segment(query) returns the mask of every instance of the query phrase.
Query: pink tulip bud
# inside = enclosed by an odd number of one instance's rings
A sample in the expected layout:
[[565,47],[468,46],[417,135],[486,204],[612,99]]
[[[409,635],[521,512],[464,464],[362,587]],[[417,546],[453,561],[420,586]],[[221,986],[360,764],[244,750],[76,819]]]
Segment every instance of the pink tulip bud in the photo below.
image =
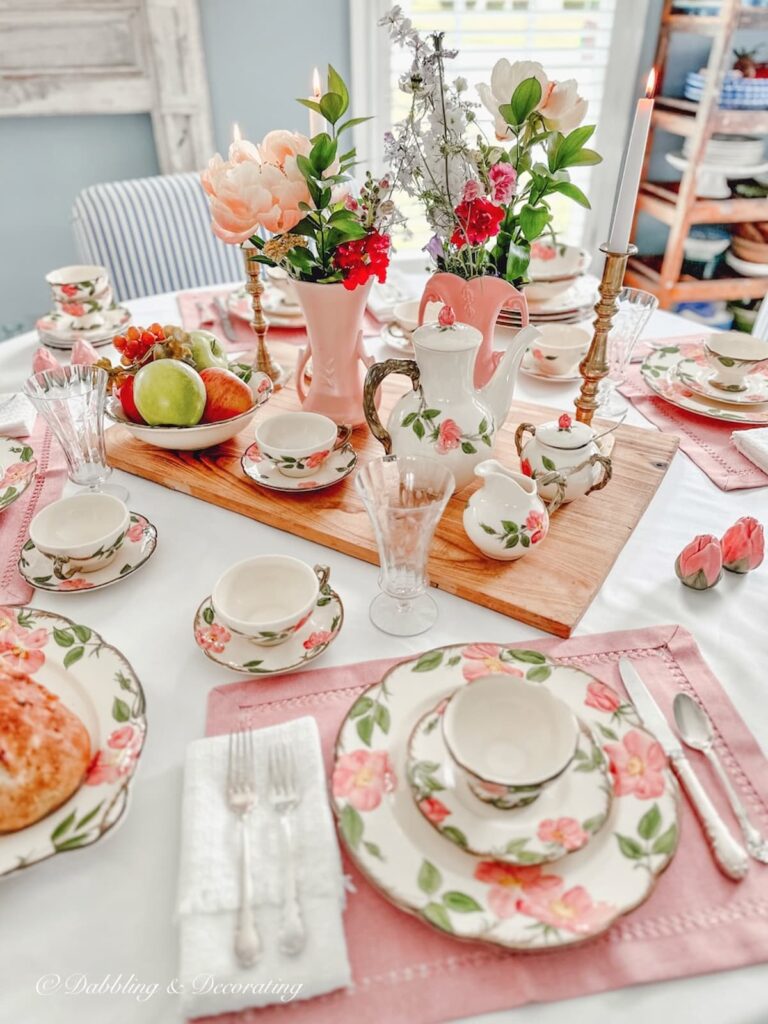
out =
[[439,324],[444,327],[450,327],[455,323],[456,317],[453,308],[449,305],[443,305],[439,311],[438,320]]
[[87,340],[79,339],[74,344],[71,353],[71,365],[93,365],[101,358],[95,348]]
[[684,585],[697,590],[705,590],[718,583],[722,575],[722,557],[720,543],[717,538],[711,535],[699,535],[681,551],[675,563],[675,572]]
[[61,365],[54,355],[46,348],[40,346],[34,354],[32,362],[32,372],[36,374],[42,372],[60,369]]
[[763,527],[754,517],[742,517],[726,531],[721,540],[722,557],[724,568],[736,573],[746,573],[756,568],[762,563],[764,556],[764,534]]

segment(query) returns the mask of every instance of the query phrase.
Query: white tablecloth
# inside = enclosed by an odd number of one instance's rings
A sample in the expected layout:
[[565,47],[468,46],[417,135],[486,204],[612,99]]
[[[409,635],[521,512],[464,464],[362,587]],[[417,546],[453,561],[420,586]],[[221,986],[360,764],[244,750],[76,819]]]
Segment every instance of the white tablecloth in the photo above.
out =
[[[167,992],[177,974],[177,938],[174,920],[182,762],[186,744],[203,733],[206,695],[213,686],[241,678],[203,658],[192,637],[193,612],[224,568],[245,556],[275,550],[316,562],[316,545],[132,476],[115,474],[130,490],[130,507],[149,516],[159,529],[158,550],[145,568],[119,585],[96,593],[58,596],[39,592],[33,603],[91,625],[126,654],[145,686],[148,704],[148,739],[123,826],[93,847],[60,856],[2,882],[0,889],[0,1020],[37,1024],[137,1024],[180,1021],[177,997]],[[768,748],[768,630],[768,565],[745,578],[728,574],[712,592],[697,593],[680,586],[672,571],[675,554],[698,532],[722,533],[737,517],[750,514],[768,521],[768,490],[721,492],[683,454],[678,453],[663,484],[576,632],[586,633],[665,623],[681,623],[694,634],[704,654],[764,748]],[[768,1020],[768,967],[760,966],[485,1016],[482,1020],[551,1024],[586,1024],[618,1018],[625,1024],[646,1024],[650,1020],[726,1024],[757,1024]],[[322,554],[347,610],[344,631],[322,659],[323,666],[410,653],[459,639],[516,642],[539,635],[535,629],[435,590],[441,619],[428,634],[405,641],[383,636],[369,622],[367,608],[377,589],[376,568],[324,548]],[[20,387],[28,374],[37,338],[29,334],[0,345],[0,392]],[[540,382],[520,375],[517,398],[569,408],[576,386]],[[131,304],[137,323],[179,321],[173,295],[140,299]],[[656,313],[646,335],[658,337],[691,333],[693,325],[669,314]],[[125,990],[111,994],[65,993],[65,982],[75,989],[104,983]],[[156,984],[159,989],[148,997],[128,992]],[[632,409],[628,421],[647,427],[647,422]]]

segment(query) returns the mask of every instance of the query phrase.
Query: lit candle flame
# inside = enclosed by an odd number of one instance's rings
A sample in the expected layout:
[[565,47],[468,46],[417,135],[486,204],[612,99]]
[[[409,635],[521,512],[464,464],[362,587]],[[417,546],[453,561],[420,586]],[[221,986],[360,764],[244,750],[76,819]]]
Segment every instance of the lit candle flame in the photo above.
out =
[[652,67],[648,75],[646,89],[646,97],[650,98],[654,97],[656,91],[657,77],[657,72],[655,67]]
[[238,123],[233,123],[233,142],[237,144],[242,141],[242,136],[240,128]]
[[322,95],[322,90],[321,79],[319,70],[316,66],[313,71],[312,82],[313,99],[319,100]]

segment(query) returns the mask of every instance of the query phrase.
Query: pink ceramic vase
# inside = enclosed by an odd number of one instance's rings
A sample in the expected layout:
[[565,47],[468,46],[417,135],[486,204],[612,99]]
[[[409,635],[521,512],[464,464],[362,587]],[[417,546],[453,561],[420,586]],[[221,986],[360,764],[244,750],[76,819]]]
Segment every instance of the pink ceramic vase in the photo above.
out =
[[503,353],[494,351],[493,342],[497,317],[502,309],[518,310],[521,317],[521,326],[526,327],[529,321],[527,303],[524,295],[501,277],[486,276],[464,279],[451,273],[437,272],[429,279],[422,296],[419,311],[419,323],[423,322],[425,310],[429,302],[440,302],[453,308],[457,321],[472,325],[481,332],[483,340],[477,355],[474,371],[474,384],[476,388],[484,387],[491,378]]
[[[296,388],[304,410],[326,415],[338,424],[355,426],[365,423],[363,408],[363,388],[366,370],[374,361],[364,350],[362,325],[371,282],[348,291],[341,282],[326,284],[295,281],[294,286],[307,323],[308,343],[301,351],[296,369]],[[304,380],[304,370],[310,357],[312,361],[312,378],[308,390]]]

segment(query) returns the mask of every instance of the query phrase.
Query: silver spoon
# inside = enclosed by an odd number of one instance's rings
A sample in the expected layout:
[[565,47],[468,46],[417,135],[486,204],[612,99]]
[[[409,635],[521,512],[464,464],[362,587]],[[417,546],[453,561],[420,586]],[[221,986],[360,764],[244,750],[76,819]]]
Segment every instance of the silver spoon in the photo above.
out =
[[714,769],[724,788],[734,813],[741,827],[749,854],[755,859],[763,863],[768,863],[768,842],[753,824],[745,808],[735,790],[714,748],[714,730],[711,720],[704,709],[686,693],[679,693],[674,697],[673,708],[675,721],[679,732],[686,745],[705,754]]

